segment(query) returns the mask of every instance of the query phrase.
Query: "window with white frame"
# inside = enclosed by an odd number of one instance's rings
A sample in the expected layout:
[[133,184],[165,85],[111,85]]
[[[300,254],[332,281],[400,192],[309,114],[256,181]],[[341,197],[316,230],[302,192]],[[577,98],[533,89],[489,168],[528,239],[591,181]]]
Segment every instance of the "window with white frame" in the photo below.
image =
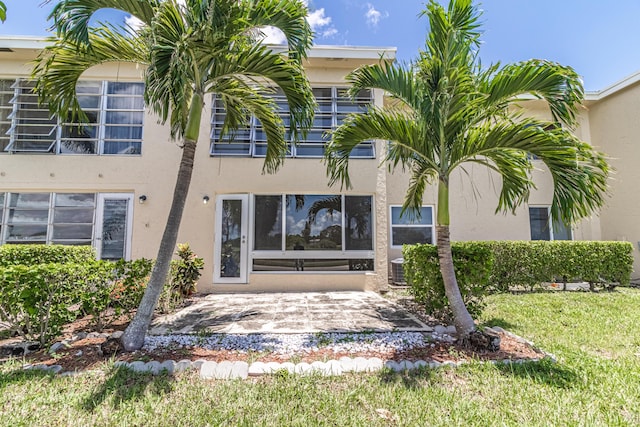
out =
[[43,244],[47,243],[79,245],[92,245],[96,198],[95,193],[44,193],[16,192],[14,193],[0,193],[0,225],[1,229],[0,239],[1,243],[20,244]]
[[20,153],[29,153],[127,155],[137,155],[141,154],[143,121],[144,116],[143,83],[123,82],[100,82],[80,81],[77,86],[78,99],[88,119],[88,123],[63,123],[51,115],[46,104],[39,105],[37,94],[33,93],[34,81],[18,79],[14,80],[0,80],[0,145],[5,152]]
[[540,206],[538,207],[529,207],[529,215],[531,236],[531,240],[572,240],[572,233],[571,228],[567,226],[559,219],[551,218],[550,210],[549,206]]
[[252,259],[253,271],[342,271],[373,270],[373,227],[372,196],[350,195],[302,195],[288,194],[284,195],[254,195],[253,224],[253,244]]
[[405,244],[425,244],[423,243],[434,244],[433,206],[422,206],[420,210],[420,215],[411,215],[407,212],[402,216],[402,206],[390,206],[391,230],[391,247],[401,247]]
[[[371,91],[363,90],[353,99],[347,95],[347,89],[333,87],[313,88],[313,93],[317,103],[313,124],[305,139],[296,145],[290,144],[288,157],[313,158],[324,157],[325,146],[329,139],[328,132],[334,129],[341,124],[349,113],[363,113],[373,101]],[[221,133],[226,115],[223,103],[214,95],[213,99],[210,155],[215,156],[231,156],[264,157],[266,153],[266,135],[259,121],[254,117],[250,117],[249,126],[226,135],[221,140]],[[277,90],[272,96],[279,108],[279,113],[288,131],[290,124],[289,109],[286,98],[281,90]],[[352,151],[351,158],[375,158],[373,142],[369,141],[360,144]]]
[[101,259],[115,260],[130,257],[132,200],[134,195],[126,193],[96,193],[78,192],[74,193],[24,192],[0,192],[0,244],[44,244],[91,245],[95,247],[98,255]]

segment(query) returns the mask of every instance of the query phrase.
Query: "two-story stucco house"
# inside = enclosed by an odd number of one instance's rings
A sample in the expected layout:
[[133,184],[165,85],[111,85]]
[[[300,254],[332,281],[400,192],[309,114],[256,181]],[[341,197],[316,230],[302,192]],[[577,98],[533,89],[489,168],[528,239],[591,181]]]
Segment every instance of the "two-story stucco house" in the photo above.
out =
[[[354,290],[383,288],[388,282],[392,260],[400,256],[402,243],[435,242],[434,222],[437,198],[433,188],[426,189],[421,219],[414,223],[399,215],[409,177],[380,166],[386,142],[374,140],[355,149],[351,166],[354,188],[347,191],[328,185],[323,156],[326,132],[337,127],[348,113],[361,111],[370,104],[383,105],[386,99],[381,91],[363,92],[354,100],[345,96],[345,75],[360,65],[395,59],[395,49],[335,46],[314,46],[305,65],[318,105],[314,124],[305,141],[291,148],[288,160],[276,175],[261,174],[266,139],[258,121],[236,134],[232,143],[218,139],[224,115],[214,96],[208,97],[197,151],[194,174],[178,241],[187,242],[207,263],[198,289],[207,292],[252,291]],[[0,49],[0,244],[47,243],[93,245],[101,259],[154,257],[165,225],[181,150],[155,116],[144,109],[141,69],[127,63],[92,68],[77,87],[91,123],[81,129],[50,116],[46,106],[39,106],[29,78],[32,61],[45,44],[41,39],[1,38]],[[639,173],[633,161],[640,156],[636,116],[640,116],[640,80],[636,76],[602,92],[588,94],[575,134],[611,155],[618,173],[611,183],[611,200],[600,215],[570,228],[548,217],[552,185],[543,165],[534,173],[538,189],[516,215],[495,215],[499,178],[481,167],[468,166],[466,174],[457,174],[452,185],[452,240],[520,239],[640,240],[640,205],[633,190]],[[545,104],[534,100],[521,102],[529,115],[548,115]],[[282,100],[282,115],[286,123],[286,103]]]

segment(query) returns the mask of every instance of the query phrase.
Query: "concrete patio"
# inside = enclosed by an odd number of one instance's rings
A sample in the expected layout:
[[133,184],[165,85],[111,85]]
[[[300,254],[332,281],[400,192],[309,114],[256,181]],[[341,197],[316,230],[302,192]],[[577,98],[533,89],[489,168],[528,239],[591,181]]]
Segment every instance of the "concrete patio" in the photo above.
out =
[[327,332],[353,332],[372,331],[379,332],[402,331],[431,332],[432,328],[421,321],[402,307],[373,292],[311,292],[307,293],[264,293],[212,294],[204,296],[197,302],[173,314],[155,318],[148,334],[154,335],[199,333],[197,332],[246,334],[257,333],[304,333]]

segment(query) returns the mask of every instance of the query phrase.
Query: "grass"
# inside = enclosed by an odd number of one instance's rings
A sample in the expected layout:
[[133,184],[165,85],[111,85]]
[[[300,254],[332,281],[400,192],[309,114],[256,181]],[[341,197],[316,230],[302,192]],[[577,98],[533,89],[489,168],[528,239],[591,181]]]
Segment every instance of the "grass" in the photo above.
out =
[[640,425],[640,330],[637,326],[640,315],[640,290],[621,289],[612,293],[542,293],[492,296],[481,320],[487,325],[499,325],[533,340],[540,347],[557,355],[558,364],[548,362],[501,366],[476,363],[455,369],[425,370],[403,375],[387,372],[329,378],[292,376],[285,373],[255,380],[203,382],[194,373],[176,377],[143,375],[107,368],[104,372],[72,377],[57,377],[38,372],[22,371],[17,361],[0,366],[0,425],[40,425],[55,426],[78,425],[227,425],[231,426],[278,425],[360,425],[375,426],[398,425],[537,425],[541,426],[556,425]]

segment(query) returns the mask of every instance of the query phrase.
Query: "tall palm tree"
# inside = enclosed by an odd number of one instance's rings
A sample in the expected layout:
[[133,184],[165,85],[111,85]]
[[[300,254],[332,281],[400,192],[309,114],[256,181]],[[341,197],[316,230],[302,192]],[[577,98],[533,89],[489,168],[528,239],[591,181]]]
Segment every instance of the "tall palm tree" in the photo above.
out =
[[[393,98],[391,107],[369,109],[366,114],[350,117],[334,133],[325,156],[331,185],[339,182],[350,187],[349,152],[362,141],[375,138],[389,141],[385,162],[393,169],[409,169],[411,177],[403,206],[403,214],[418,215],[426,186],[432,184],[438,187],[437,218],[437,241],[440,269],[458,333],[465,340],[476,328],[463,302],[455,277],[450,244],[449,186],[452,172],[469,162],[484,165],[501,176],[503,182],[496,211],[513,211],[526,201],[534,184],[531,177],[532,154],[545,163],[553,179],[554,187],[552,215],[569,223],[588,216],[602,205],[609,170],[605,158],[558,123],[570,127],[576,123],[576,112],[583,98],[583,90],[579,77],[571,68],[541,60],[531,60],[513,64],[481,68],[478,57],[479,37],[479,12],[470,0],[451,0],[448,9],[431,0],[423,14],[428,17],[430,26],[425,48],[411,65],[383,64],[361,67],[348,76],[352,95],[365,88],[381,88]],[[553,117],[551,121],[523,117],[518,113],[516,104],[523,94],[547,101]]]
[[[57,34],[50,47],[46,48],[37,60],[34,72],[40,97],[49,103],[50,109],[65,120],[87,119],[78,104],[75,87],[83,72],[92,66],[115,61],[140,63],[146,66],[144,74],[146,104],[164,121],[171,123],[171,136],[182,140],[182,154],[170,212],[150,280],[136,315],[122,337],[125,350],[134,350],[142,346],[156,304],[166,278],[174,249],[192,174],[195,150],[198,139],[205,95],[212,92],[223,102],[227,112],[223,134],[246,125],[251,114],[259,119],[267,133],[268,145],[263,171],[273,174],[283,162],[287,148],[283,123],[277,113],[277,105],[264,93],[278,86],[286,96],[291,112],[291,128],[294,138],[311,124],[314,102],[310,86],[301,64],[312,41],[312,33],[306,19],[307,9],[301,0],[61,0],[54,8],[51,15]],[[119,9],[140,20],[141,26],[135,30],[123,25],[102,24],[97,27],[90,27],[90,19],[96,11],[105,8]],[[267,25],[277,27],[285,34],[288,44],[287,56],[280,54],[259,42],[260,28]]]

